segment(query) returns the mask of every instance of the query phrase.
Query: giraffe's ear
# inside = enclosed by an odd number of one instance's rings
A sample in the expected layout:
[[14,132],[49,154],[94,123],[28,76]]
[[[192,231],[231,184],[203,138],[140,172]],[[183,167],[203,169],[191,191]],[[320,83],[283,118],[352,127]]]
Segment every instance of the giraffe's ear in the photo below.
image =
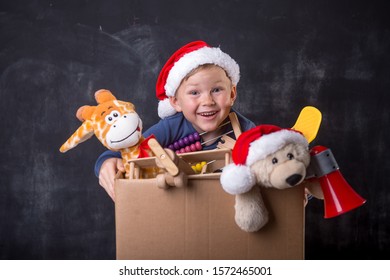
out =
[[116,100],[116,97],[108,90],[102,89],[95,92],[95,98],[98,104],[101,104],[110,101]]
[[96,106],[90,106],[86,105],[79,108],[76,113],[76,117],[82,122],[87,121],[85,120],[90,120],[93,113],[95,112]]
[[84,142],[90,138],[94,135],[94,131],[91,122],[92,121],[86,120],[72,135],[60,148],[60,152],[64,153],[69,150],[75,147],[80,143]]

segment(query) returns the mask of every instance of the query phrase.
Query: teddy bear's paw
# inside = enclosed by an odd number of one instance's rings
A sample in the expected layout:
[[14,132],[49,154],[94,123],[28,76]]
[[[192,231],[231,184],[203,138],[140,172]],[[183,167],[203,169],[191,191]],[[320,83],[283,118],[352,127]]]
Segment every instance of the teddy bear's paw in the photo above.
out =
[[252,187],[256,184],[256,180],[255,175],[251,172],[250,168],[244,165],[228,164],[230,165],[225,166],[221,175],[220,181],[223,188],[226,192],[233,195],[245,193],[252,189]]
[[241,195],[237,195],[236,198],[235,211],[236,209],[235,218],[236,224],[243,230],[247,232],[253,232],[257,231],[263,227],[268,221],[269,217],[268,212],[263,202],[258,188],[254,188],[249,192]]
[[243,231],[250,232],[255,232],[259,230],[267,224],[268,220],[268,214],[265,210],[266,213],[262,213],[262,214],[259,213],[254,215],[248,216],[236,215],[235,218],[236,223]]

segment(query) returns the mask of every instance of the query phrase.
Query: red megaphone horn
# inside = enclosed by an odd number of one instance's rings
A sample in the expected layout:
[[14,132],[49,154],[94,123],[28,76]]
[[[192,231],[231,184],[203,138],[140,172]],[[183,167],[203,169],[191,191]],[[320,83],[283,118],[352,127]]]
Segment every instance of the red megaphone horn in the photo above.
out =
[[325,213],[324,218],[331,218],[345,213],[363,205],[367,201],[356,193],[340,173],[338,165],[330,149],[323,146],[316,146],[311,149],[310,154],[311,155],[310,164],[308,168],[308,173],[314,175],[319,180],[324,197],[324,211]]

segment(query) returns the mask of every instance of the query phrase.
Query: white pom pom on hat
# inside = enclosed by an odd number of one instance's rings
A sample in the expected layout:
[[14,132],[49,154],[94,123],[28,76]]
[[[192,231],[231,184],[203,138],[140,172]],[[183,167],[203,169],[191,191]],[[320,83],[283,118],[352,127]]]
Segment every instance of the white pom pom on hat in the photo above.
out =
[[308,142],[301,132],[291,129],[285,129],[272,125],[260,125],[241,134],[238,138],[232,151],[232,155],[233,163],[224,167],[221,177],[221,184],[224,190],[231,194],[238,194],[248,192],[256,183],[255,176],[249,167],[256,162],[263,159],[269,155],[277,151],[289,143],[296,143],[308,146]]
[[236,165],[233,163],[224,167],[220,178],[221,184],[224,190],[228,193],[234,195],[248,192],[256,183],[255,177],[248,166],[244,165]]
[[158,107],[158,115],[163,119],[176,113],[176,111],[170,104],[168,97],[173,97],[177,89],[180,85],[184,77],[191,71],[199,66],[206,64],[214,64],[219,66],[225,70],[235,86],[238,84],[240,77],[239,67],[235,60],[233,59],[227,54],[221,51],[220,48],[211,47],[203,41],[194,41],[182,47],[171,56],[163,67],[157,80],[156,87],[156,96],[160,101]]

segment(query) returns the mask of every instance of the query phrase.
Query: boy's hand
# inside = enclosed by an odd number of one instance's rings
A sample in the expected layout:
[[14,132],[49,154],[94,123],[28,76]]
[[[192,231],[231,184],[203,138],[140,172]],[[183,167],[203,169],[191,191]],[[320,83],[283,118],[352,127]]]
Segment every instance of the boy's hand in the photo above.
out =
[[99,174],[99,183],[106,191],[113,201],[115,201],[114,183],[114,179],[116,174],[118,171],[125,172],[125,170],[123,164],[122,159],[118,158],[110,158],[106,160],[105,160],[102,165]]

